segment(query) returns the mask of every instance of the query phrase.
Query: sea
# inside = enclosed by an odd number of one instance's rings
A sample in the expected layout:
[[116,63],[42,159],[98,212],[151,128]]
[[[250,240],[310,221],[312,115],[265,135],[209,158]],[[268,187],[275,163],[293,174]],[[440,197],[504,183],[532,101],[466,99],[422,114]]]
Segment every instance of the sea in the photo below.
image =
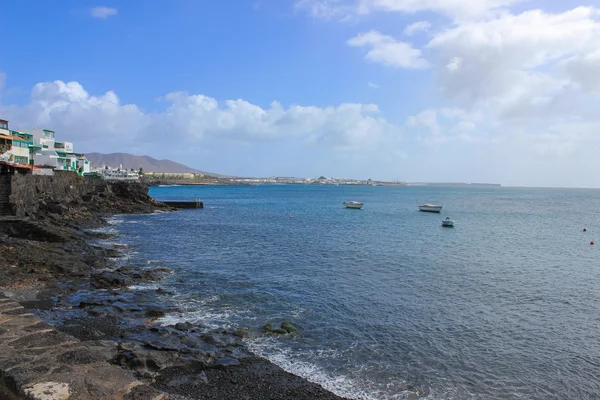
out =
[[[285,320],[299,327],[299,334],[246,339],[250,349],[286,370],[317,383],[339,395],[357,399],[600,399],[600,190],[477,187],[281,185],[250,186],[192,186],[152,187],[149,194],[160,200],[202,200],[206,208],[148,215],[119,216],[111,222],[130,249],[127,262],[172,268],[173,274],[156,285],[173,292],[168,299],[177,303],[181,311],[167,315],[161,322],[165,324],[188,321],[210,327],[257,329],[268,323],[276,326]],[[443,204],[442,214],[418,212],[419,203]],[[364,201],[362,210],[344,208],[343,201]],[[456,222],[453,228],[441,227],[441,219],[450,217]]]

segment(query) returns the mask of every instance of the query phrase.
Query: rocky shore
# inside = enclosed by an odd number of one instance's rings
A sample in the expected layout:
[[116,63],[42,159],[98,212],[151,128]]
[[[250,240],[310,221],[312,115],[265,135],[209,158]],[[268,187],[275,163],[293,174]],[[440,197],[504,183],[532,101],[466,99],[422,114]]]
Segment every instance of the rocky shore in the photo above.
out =
[[[99,240],[110,239],[110,235],[94,229],[105,225],[107,217],[114,214],[174,211],[149,197],[146,185],[128,183],[77,185],[60,181],[63,186],[55,197],[38,193],[28,204],[28,195],[15,191],[13,215],[0,217],[0,399],[341,399],[321,387],[289,373],[248,351],[243,341],[259,335],[297,335],[296,328],[284,322],[280,327],[250,327],[234,330],[216,330],[186,322],[164,327],[157,320],[178,307],[170,301],[170,293],[162,289],[129,289],[134,283],[159,282],[172,272],[166,268],[149,268],[132,265],[118,265],[113,260],[121,255],[118,244],[111,247],[98,244]],[[42,179],[37,184],[46,185]]]

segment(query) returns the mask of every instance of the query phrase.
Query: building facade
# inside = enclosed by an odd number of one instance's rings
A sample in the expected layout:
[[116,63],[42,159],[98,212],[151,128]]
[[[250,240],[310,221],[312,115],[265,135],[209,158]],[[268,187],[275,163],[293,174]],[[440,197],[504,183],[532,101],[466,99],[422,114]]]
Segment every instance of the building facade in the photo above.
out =
[[57,142],[55,138],[55,132],[48,129],[34,130],[30,133],[28,132],[12,131],[8,129],[8,121],[4,120],[0,120],[0,161],[21,165],[34,166],[46,170],[50,173],[54,170],[67,170],[76,172],[79,176],[91,172],[91,165],[83,153],[74,153],[73,143],[69,142]]

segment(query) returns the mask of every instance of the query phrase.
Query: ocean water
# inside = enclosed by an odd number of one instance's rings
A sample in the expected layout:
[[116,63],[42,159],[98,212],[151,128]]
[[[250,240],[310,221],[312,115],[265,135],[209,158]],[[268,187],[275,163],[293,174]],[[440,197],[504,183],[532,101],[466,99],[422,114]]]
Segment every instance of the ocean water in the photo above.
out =
[[[176,272],[159,285],[175,291],[173,297],[183,312],[167,315],[163,323],[186,320],[216,327],[255,327],[289,321],[301,328],[299,336],[261,338],[247,341],[251,348],[287,370],[310,379],[339,394],[359,399],[403,399],[416,392],[426,399],[600,399],[600,191],[563,189],[312,186],[295,185],[151,188],[151,195],[160,200],[201,198],[207,208],[142,216],[122,216],[113,225],[133,250],[130,262],[171,268]],[[441,215],[417,212],[417,205],[426,202],[444,205]],[[346,209],[342,204],[346,200],[365,201],[363,210]],[[441,219],[450,216],[456,221],[455,228],[441,228]]]

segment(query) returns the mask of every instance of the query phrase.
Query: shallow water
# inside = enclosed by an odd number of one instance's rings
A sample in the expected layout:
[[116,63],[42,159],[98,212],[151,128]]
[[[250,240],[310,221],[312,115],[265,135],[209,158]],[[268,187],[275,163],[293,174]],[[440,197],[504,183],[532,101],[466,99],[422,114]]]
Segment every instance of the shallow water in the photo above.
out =
[[[423,390],[426,399],[594,398],[600,394],[600,262],[600,221],[596,215],[600,205],[600,190],[482,188],[378,187],[277,185],[241,187],[153,187],[150,194],[161,200],[202,199],[207,208],[144,216],[123,216],[113,222],[131,248],[130,261],[167,266],[177,272],[161,284],[176,293],[174,298],[186,312],[167,316],[165,322],[188,320],[212,326],[254,327],[289,320],[303,329],[299,337],[265,338],[249,341],[251,348],[289,370],[317,382],[336,393],[357,398],[390,399],[405,398],[408,385]],[[426,202],[444,205],[442,215],[417,212],[417,205]],[[347,210],[342,204],[346,200],[365,201],[363,210]],[[454,228],[441,228],[441,219],[450,216],[457,222]]]

